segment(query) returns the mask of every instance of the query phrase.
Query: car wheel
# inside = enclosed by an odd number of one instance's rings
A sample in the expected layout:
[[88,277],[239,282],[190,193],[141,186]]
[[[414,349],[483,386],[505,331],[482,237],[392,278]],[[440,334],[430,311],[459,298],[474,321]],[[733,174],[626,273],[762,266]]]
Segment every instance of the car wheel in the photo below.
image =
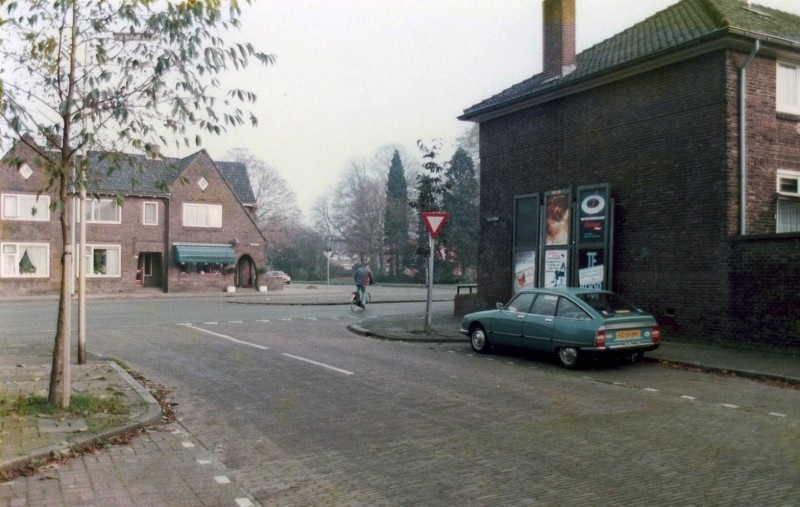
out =
[[561,365],[566,368],[571,369],[577,368],[579,366],[581,357],[578,349],[574,347],[564,347],[559,349],[558,350],[558,358]]
[[475,325],[471,330],[470,335],[470,343],[473,350],[477,353],[487,353],[490,348],[490,343],[485,331],[483,327],[479,325]]

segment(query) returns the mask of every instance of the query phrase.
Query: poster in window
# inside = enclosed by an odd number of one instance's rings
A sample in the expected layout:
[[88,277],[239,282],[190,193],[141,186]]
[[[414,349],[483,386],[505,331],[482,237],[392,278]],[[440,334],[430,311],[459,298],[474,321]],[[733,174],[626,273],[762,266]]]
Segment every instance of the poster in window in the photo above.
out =
[[559,249],[557,250],[545,250],[544,275],[544,283],[545,287],[562,287],[567,285],[568,251]]
[[578,270],[578,285],[583,288],[601,289],[604,288],[605,275],[604,256],[604,249],[599,248],[597,249],[587,249],[579,251]]
[[579,221],[578,241],[581,243],[597,243],[604,242],[606,238],[606,234],[608,218],[608,186],[579,189],[578,194],[578,211]]
[[514,288],[515,292],[528,288],[534,287],[536,278],[536,251],[517,251],[514,274]]
[[567,245],[569,240],[570,226],[570,201],[568,192],[560,191],[546,194],[545,199],[546,214],[545,235],[545,246],[560,245]]

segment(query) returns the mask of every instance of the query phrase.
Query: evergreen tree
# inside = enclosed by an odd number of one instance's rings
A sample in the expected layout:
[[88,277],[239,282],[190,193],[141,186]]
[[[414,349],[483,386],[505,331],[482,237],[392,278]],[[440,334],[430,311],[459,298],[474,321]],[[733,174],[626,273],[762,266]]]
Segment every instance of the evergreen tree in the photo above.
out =
[[385,224],[384,226],[385,242],[388,251],[390,275],[394,278],[401,276],[405,265],[405,256],[408,250],[409,240],[408,236],[409,228],[409,211],[407,206],[408,196],[408,186],[399,152],[395,149],[389,169],[386,194]]
[[423,170],[417,177],[416,191],[417,195],[415,200],[408,204],[418,212],[417,219],[417,244],[415,249],[417,270],[419,274],[424,273],[426,260],[429,254],[428,233],[420,214],[426,212],[435,212],[441,210],[441,199],[448,185],[444,179],[445,167],[438,163],[436,159],[441,149],[441,141],[436,140],[430,148],[421,141],[417,143],[424,159]]
[[479,223],[479,187],[476,177],[473,160],[466,150],[460,147],[453,156],[445,172],[446,187],[442,195],[442,207],[445,212],[449,213],[448,226],[442,233],[442,241],[450,251],[455,253],[455,260],[462,267],[462,274],[477,264],[477,243]]

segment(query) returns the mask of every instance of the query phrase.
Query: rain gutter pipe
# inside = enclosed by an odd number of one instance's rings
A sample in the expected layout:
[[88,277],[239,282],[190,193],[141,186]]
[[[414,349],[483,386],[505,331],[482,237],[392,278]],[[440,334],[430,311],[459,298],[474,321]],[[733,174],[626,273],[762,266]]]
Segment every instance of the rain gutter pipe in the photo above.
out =
[[739,234],[743,237],[746,233],[746,187],[747,150],[746,135],[746,103],[747,93],[746,70],[752,60],[760,49],[760,40],[755,40],[754,48],[739,68]]

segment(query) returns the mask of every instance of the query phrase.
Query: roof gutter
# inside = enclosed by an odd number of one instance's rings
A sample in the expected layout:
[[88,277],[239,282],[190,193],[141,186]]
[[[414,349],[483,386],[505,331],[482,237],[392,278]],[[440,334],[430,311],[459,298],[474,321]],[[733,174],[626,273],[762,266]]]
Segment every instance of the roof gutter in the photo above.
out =
[[746,178],[747,160],[746,125],[746,120],[747,76],[746,72],[747,68],[760,49],[760,40],[755,40],[753,49],[739,68],[739,234],[743,237],[746,233],[746,206],[747,184]]

